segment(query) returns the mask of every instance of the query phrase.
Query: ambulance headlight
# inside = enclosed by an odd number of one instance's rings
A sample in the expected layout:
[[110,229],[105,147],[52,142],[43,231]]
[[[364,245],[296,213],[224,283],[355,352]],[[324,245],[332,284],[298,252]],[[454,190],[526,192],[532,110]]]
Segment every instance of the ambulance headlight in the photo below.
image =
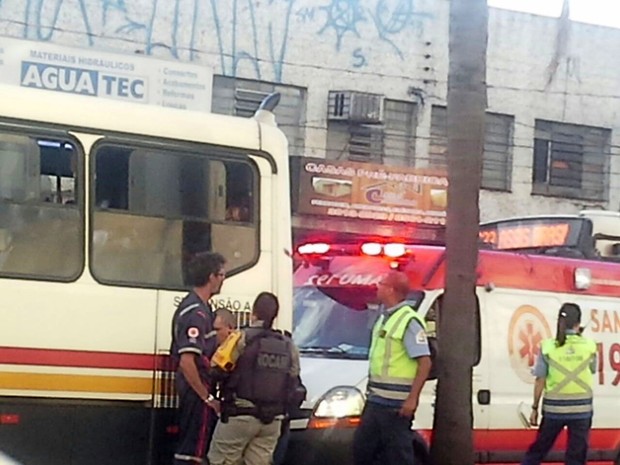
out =
[[316,406],[313,416],[317,418],[331,418],[360,417],[365,403],[365,399],[363,395],[357,388],[349,386],[339,386],[331,389],[323,396]]

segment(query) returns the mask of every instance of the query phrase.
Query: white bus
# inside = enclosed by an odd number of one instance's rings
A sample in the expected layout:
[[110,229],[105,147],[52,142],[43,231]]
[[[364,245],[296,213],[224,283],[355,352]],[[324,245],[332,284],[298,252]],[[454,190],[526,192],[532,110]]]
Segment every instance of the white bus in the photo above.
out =
[[[186,291],[184,271],[187,258],[196,252],[210,250],[222,253],[227,259],[227,280],[215,303],[241,313],[249,311],[252,300],[262,290],[278,294],[283,309],[292,309],[292,263],[285,251],[290,249],[288,143],[268,110],[260,110],[250,119],[184,111],[15,87],[0,87],[0,374],[0,452],[26,465],[113,464],[169,464],[174,436],[174,392],[170,390],[172,376],[166,366],[173,310]],[[291,312],[280,315],[278,327],[291,328]]]

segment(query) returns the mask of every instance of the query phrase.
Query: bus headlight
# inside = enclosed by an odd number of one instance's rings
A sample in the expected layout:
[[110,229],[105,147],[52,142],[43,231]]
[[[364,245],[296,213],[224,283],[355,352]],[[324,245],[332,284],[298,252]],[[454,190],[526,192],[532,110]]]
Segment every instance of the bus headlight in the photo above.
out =
[[331,389],[323,395],[316,407],[308,424],[308,428],[317,429],[322,429],[332,427],[356,427],[359,423],[365,401],[364,395],[357,388],[350,386],[340,386]]

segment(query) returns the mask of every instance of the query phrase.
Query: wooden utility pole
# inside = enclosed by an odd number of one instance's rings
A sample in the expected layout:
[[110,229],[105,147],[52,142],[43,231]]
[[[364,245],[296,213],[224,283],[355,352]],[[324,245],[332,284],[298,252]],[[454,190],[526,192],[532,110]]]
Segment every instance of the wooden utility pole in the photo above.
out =
[[448,175],[449,179],[446,239],[446,289],[438,324],[439,371],[431,453],[433,465],[474,465],[473,441],[472,384],[472,369],[476,352],[476,319],[477,305],[475,291],[478,250],[479,201],[484,145],[486,98],[486,58],[488,27],[488,15],[487,0],[451,0],[450,7],[449,69],[447,107],[448,115]]

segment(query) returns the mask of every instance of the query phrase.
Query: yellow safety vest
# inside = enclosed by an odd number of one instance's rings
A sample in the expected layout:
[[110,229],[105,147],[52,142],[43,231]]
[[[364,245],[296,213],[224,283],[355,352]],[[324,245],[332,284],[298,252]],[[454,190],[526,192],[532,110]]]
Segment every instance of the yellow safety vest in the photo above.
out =
[[590,366],[597,351],[596,342],[575,334],[568,334],[564,346],[557,347],[555,339],[548,339],[542,342],[542,353],[548,365],[548,373],[545,380],[545,390],[543,400],[543,412],[549,416],[588,416],[592,414],[593,384],[593,376]]
[[387,317],[383,314],[379,317],[373,328],[370,352],[370,369],[368,386],[369,394],[378,396],[384,399],[396,401],[405,401],[410,391],[412,383],[417,373],[418,365],[417,360],[411,358],[408,354],[403,340],[409,324],[413,318],[425,329],[425,322],[411,306],[404,305]]

